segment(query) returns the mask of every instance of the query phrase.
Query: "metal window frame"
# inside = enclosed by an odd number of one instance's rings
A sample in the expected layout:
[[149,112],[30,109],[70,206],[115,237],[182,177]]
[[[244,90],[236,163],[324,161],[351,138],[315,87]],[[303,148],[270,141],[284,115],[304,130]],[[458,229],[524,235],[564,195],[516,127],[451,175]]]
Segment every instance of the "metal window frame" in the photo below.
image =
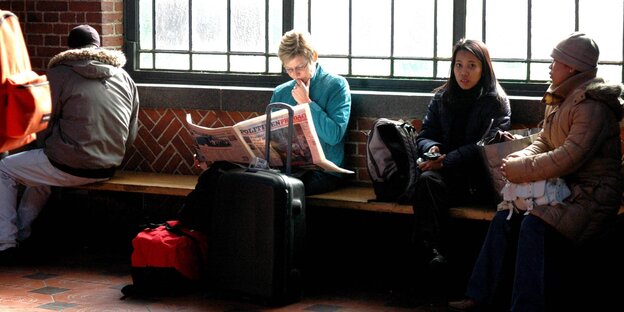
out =
[[[138,70],[138,62],[139,52],[138,48],[139,30],[138,24],[139,0],[124,1],[125,52],[128,58],[127,70],[137,82],[148,83],[160,83],[261,87],[272,88],[290,78],[284,73],[211,73],[188,71],[158,70]],[[350,75],[345,75],[353,90],[429,92],[443,83],[446,79],[426,78],[368,77],[361,77]],[[529,81],[531,64],[541,61],[531,59],[531,10],[532,0],[527,0],[528,10],[527,59],[523,60],[501,59],[492,59],[498,62],[521,62],[527,64],[526,80],[500,80],[503,86],[510,95],[520,95],[535,96],[542,95],[548,85],[547,81]],[[466,28],[466,0],[453,0],[453,43],[464,36]],[[286,30],[292,28],[294,24],[294,0],[282,0],[283,15],[282,28]],[[408,58],[412,59],[424,59],[434,62],[434,70],[433,77],[437,77],[437,62],[447,60],[437,57],[437,28],[434,24],[434,58]],[[266,55],[266,68],[268,72],[271,55],[268,48],[269,32],[267,22],[266,27],[265,49],[264,53],[247,53],[249,55]],[[487,42],[486,24],[487,20],[486,12],[487,0],[483,0],[482,37]],[[392,76],[394,73],[394,62],[403,58],[394,56],[394,45],[391,44],[391,57],[382,57],[390,60]],[[232,54],[241,55],[246,53],[231,53],[230,48],[230,41],[228,40],[228,52],[218,54],[227,56],[228,61],[227,70],[230,71],[230,58]],[[579,21],[579,0],[575,0],[575,28],[578,29]],[[354,58],[351,54],[351,38],[350,36],[348,61],[350,74],[352,69],[352,62]],[[192,1],[189,0],[189,29],[192,29]],[[352,19],[351,12],[352,0],[349,0],[349,19]],[[308,0],[308,15],[312,14],[310,9],[312,0]],[[434,14],[438,8],[438,0],[434,1]],[[157,33],[153,32],[154,49],[156,42],[155,37]],[[392,32],[390,41],[394,42],[394,31]],[[390,19],[394,22],[394,8]],[[311,19],[309,15],[308,22],[308,30],[310,27]],[[192,44],[192,36],[189,36],[189,44]],[[230,1],[228,0],[228,12],[230,12]],[[390,0],[393,9],[395,0]],[[268,22],[268,8],[265,13]],[[330,55],[322,55],[322,57],[333,57]],[[433,23],[437,22],[437,13]],[[155,12],[152,22],[155,23]],[[624,67],[622,75],[624,82]],[[353,33],[349,29],[349,36]],[[228,13],[228,22],[231,17]],[[394,30],[394,24],[390,29]],[[157,58],[153,57],[153,63]]]

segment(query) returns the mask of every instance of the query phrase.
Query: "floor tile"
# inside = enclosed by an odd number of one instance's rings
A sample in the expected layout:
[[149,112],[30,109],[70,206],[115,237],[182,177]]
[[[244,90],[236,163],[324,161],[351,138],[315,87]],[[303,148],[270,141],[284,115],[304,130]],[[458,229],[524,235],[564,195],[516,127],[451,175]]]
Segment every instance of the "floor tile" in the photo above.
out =
[[68,308],[76,307],[77,306],[76,304],[61,302],[51,302],[53,303],[49,303],[38,306],[37,308],[59,311],[64,310]]
[[29,275],[25,275],[24,278],[39,280],[45,280],[51,278],[56,277],[59,275],[38,272],[38,273],[31,274]]
[[60,293],[68,291],[70,289],[65,288],[51,287],[42,287],[44,288],[35,289],[30,291],[30,292],[42,294],[54,295]]

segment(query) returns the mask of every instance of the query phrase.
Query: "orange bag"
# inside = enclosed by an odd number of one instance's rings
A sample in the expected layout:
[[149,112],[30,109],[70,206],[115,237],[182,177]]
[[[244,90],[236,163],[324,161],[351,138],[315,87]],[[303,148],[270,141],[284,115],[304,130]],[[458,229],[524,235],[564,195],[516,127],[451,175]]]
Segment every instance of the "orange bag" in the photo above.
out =
[[46,128],[50,119],[51,109],[51,97],[49,83],[46,76],[38,74],[32,70],[28,53],[17,17],[12,12],[0,10],[0,152],[15,149],[32,142],[36,137],[36,133]]

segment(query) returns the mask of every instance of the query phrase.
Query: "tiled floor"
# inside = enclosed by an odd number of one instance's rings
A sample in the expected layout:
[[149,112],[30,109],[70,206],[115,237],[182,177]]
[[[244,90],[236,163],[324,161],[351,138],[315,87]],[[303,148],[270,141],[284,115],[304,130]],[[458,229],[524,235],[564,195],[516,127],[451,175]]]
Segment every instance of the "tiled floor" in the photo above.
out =
[[200,290],[189,295],[176,297],[128,298],[122,300],[121,288],[131,282],[126,259],[117,255],[84,250],[48,257],[35,253],[24,257],[21,264],[0,265],[0,311],[185,311],[310,311],[315,312],[350,311],[447,311],[443,305],[422,305],[410,304],[408,299],[398,303],[390,293],[351,290],[323,292],[318,290],[306,295],[300,302],[277,308],[271,308],[242,301],[220,299],[209,292]]
[[[105,212],[96,210],[91,199],[87,199],[92,207],[86,208],[80,200],[75,207],[47,207],[33,229],[33,236],[23,247],[18,260],[10,264],[0,264],[0,311],[225,311],[232,312],[255,311],[303,311],[322,312],[345,311],[446,311],[446,305],[425,303],[421,294],[406,286],[413,277],[413,272],[402,269],[410,264],[404,254],[395,252],[396,246],[387,243],[410,236],[381,226],[383,218],[376,216],[373,223],[361,217],[348,215],[347,221],[334,215],[332,219],[310,213],[308,233],[311,238],[308,243],[311,283],[307,284],[302,301],[282,307],[269,307],[242,300],[232,300],[203,289],[182,297],[122,298],[121,288],[131,283],[129,239],[126,225],[134,216],[120,205],[109,205]],[[317,227],[318,218],[332,221]],[[364,227],[370,234],[363,233],[358,227]],[[0,253],[0,263],[4,259]]]

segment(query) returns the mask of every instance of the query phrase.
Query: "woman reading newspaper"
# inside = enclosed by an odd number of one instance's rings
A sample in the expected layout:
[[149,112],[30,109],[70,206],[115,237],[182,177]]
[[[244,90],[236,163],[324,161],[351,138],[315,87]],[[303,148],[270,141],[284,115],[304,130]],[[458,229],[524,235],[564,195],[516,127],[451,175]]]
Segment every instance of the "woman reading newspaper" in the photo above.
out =
[[[325,157],[339,167],[343,167],[344,161],[344,141],[351,110],[351,97],[348,83],[343,77],[326,72],[318,62],[318,53],[311,43],[311,39],[308,33],[291,30],[285,33],[279,45],[278,55],[286,72],[292,79],[276,87],[270,102],[282,102],[292,105],[309,104],[313,122]],[[314,170],[294,169],[294,174],[304,182],[306,196],[330,191],[338,187],[342,179],[342,173]]]

